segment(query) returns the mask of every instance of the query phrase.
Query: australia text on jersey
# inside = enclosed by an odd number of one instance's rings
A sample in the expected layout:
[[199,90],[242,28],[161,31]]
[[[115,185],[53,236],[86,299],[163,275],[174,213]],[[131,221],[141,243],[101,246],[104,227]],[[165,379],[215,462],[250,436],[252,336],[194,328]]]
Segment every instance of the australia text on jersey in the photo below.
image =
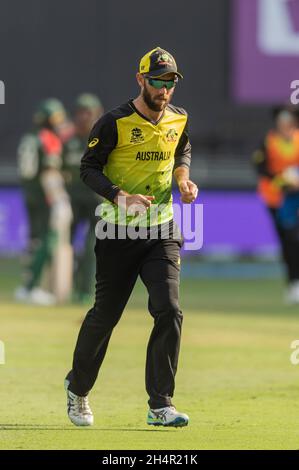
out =
[[1,79],[0,81],[0,104],[5,104],[5,85],[3,81]]
[[169,160],[171,157],[171,151],[139,151],[136,156],[136,160],[154,160],[158,161],[163,160]]

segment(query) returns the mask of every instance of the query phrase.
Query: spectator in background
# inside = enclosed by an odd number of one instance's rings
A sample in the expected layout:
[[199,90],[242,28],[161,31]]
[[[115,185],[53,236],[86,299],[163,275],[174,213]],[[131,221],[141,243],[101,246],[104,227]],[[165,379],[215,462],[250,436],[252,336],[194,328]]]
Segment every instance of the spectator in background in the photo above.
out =
[[268,132],[262,145],[253,155],[254,163],[259,176],[258,191],[270,214],[280,242],[283,260],[286,268],[287,280],[286,303],[291,304],[299,304],[299,298],[299,174],[299,131],[297,127],[297,120],[293,110],[285,106],[274,110],[275,127]]
[[57,301],[54,294],[41,288],[40,284],[43,273],[52,261],[57,243],[60,226],[66,224],[70,225],[71,215],[71,209],[67,192],[65,191],[64,182],[61,172],[62,162],[62,146],[61,141],[57,134],[57,130],[66,119],[66,112],[61,102],[53,98],[42,101],[37,107],[33,120],[36,129],[31,133],[24,135],[18,148],[18,165],[24,199],[27,211],[29,227],[29,240],[27,261],[24,284],[15,291],[15,300],[42,305],[52,305]]
[[84,93],[79,96],[76,101],[75,106],[74,122],[75,126],[75,133],[73,137],[65,143],[63,154],[63,172],[67,189],[71,202],[73,215],[72,232],[72,239],[73,239],[79,223],[84,223],[86,230],[83,249],[79,253],[75,250],[75,264],[73,285],[74,291],[73,297],[75,301],[82,303],[89,303],[90,299],[93,294],[93,288],[95,273],[95,265],[94,252],[95,236],[94,232],[96,223],[95,210],[101,199],[93,192],[87,189],[80,179],[80,172],[79,170],[82,156],[85,150],[88,138],[91,130],[94,124],[103,114],[103,107],[98,97],[92,94]]

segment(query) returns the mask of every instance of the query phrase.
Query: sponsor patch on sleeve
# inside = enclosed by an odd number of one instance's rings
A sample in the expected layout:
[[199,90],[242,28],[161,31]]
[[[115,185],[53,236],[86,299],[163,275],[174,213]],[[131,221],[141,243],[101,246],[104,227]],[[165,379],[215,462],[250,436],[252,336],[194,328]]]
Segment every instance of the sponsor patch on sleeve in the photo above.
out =
[[99,143],[99,139],[98,138],[94,138],[88,143],[88,147],[91,148],[95,146]]

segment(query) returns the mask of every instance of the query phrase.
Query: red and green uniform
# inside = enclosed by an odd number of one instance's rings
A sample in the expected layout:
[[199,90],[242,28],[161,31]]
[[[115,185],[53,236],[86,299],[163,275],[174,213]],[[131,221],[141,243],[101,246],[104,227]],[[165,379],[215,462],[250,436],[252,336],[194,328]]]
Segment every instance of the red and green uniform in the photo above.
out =
[[95,214],[96,208],[100,201],[100,197],[91,191],[86,190],[86,187],[80,178],[80,165],[82,156],[86,146],[87,138],[82,138],[76,135],[64,145],[63,154],[63,174],[65,179],[66,189],[69,195],[72,207],[73,216],[72,229],[72,239],[74,235],[79,223],[83,223],[87,225],[83,249],[75,255],[74,291],[79,301],[89,297],[92,293],[95,270],[94,252],[96,219]]
[[18,147],[18,162],[19,172],[23,194],[28,216],[29,230],[29,238],[30,262],[27,268],[26,278],[25,283],[27,288],[31,289],[39,283],[42,271],[44,266],[51,258],[56,241],[55,233],[50,229],[49,225],[50,207],[43,189],[41,182],[42,171],[52,168],[59,170],[62,164],[61,154],[62,152],[62,146],[60,140],[51,130],[45,128],[38,131],[39,132],[24,135]]

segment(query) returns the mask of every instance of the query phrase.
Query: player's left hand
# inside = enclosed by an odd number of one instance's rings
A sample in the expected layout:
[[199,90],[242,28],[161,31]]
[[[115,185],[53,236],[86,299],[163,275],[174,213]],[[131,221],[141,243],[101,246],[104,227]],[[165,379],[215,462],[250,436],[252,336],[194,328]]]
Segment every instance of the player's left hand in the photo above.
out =
[[190,180],[186,180],[179,183],[179,188],[181,195],[181,201],[184,203],[192,203],[196,198],[198,194],[198,189],[197,185]]

